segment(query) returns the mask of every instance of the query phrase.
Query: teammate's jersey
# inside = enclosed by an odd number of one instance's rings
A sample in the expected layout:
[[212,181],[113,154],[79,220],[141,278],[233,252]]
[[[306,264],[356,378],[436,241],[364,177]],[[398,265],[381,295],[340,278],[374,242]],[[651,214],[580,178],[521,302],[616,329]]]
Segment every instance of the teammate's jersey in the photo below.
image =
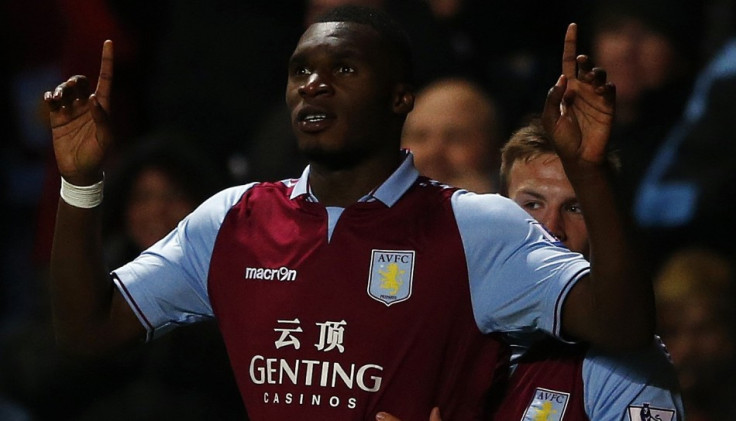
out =
[[559,335],[561,304],[572,285],[590,269],[584,258],[553,243],[544,230],[513,202],[498,195],[478,195],[440,185],[416,174],[410,154],[396,172],[372,193],[348,208],[324,208],[308,190],[309,167],[300,179],[274,183],[259,183],[228,189],[212,197],[179,224],[178,228],[134,261],[113,272],[116,283],[152,337],[176,326],[214,316],[218,321],[249,416],[254,420],[303,419],[372,419],[379,410],[389,411],[404,419],[426,419],[432,406],[439,405],[447,419],[478,419],[491,389],[495,371],[507,362],[506,350],[492,332],[540,329]]
[[657,338],[647,350],[615,354],[591,350],[587,346],[565,344],[554,339],[537,342],[515,365],[505,397],[493,420],[503,421],[681,421],[685,419],[681,397],[675,371],[663,345]]

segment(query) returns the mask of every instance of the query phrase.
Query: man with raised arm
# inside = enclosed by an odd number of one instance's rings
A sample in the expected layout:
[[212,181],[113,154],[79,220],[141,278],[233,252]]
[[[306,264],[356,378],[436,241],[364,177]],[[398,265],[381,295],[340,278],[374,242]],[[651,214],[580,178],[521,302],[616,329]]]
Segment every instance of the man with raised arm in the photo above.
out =
[[[102,263],[99,230],[104,155],[111,144],[109,94],[112,77],[112,43],[105,43],[99,85],[91,97],[84,77],[74,77],[44,96],[49,108],[59,169],[63,178],[52,257],[52,293],[57,333],[61,343],[93,353],[164,333],[175,326],[215,317],[222,332],[249,417],[254,420],[298,419],[371,419],[381,409],[400,408],[396,414],[405,419],[423,419],[435,405],[450,419],[473,419],[483,414],[486,396],[495,392],[496,371],[506,365],[508,352],[496,334],[542,330],[559,337],[619,348],[637,348],[647,345],[652,337],[653,309],[650,282],[639,273],[601,161],[613,106],[613,87],[605,82],[605,74],[575,59],[576,29],[572,24],[565,39],[565,72],[550,93],[544,120],[554,134],[564,166],[586,210],[594,265],[558,244],[516,204],[498,195],[476,195],[436,183],[416,173],[410,154],[399,149],[402,125],[413,104],[410,51],[403,33],[380,11],[346,6],[333,10],[307,29],[290,58],[286,95],[299,148],[310,161],[300,178],[233,187],[217,194],[184,219],[172,233],[128,264],[109,273]],[[578,90],[594,91],[593,102],[575,100]]]

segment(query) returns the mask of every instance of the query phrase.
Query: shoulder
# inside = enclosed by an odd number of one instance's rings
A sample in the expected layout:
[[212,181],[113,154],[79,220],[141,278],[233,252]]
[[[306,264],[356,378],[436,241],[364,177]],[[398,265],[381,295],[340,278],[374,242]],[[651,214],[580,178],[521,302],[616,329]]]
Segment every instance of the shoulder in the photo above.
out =
[[469,209],[482,210],[485,212],[504,212],[510,209],[517,209],[522,212],[524,212],[517,204],[510,199],[497,193],[476,193],[461,189],[452,190],[451,200],[455,208],[461,210]]
[[476,222],[482,222],[490,220],[501,221],[525,221],[534,220],[525,211],[514,202],[508,198],[497,194],[479,194],[462,190],[458,190],[453,192],[450,198],[453,209],[459,221]]
[[478,194],[462,190],[458,190],[452,194],[451,201],[457,223],[462,235],[471,239],[490,241],[496,241],[500,238],[517,241],[527,241],[536,242],[541,240],[546,243],[558,244],[558,240],[548,233],[538,222],[516,203],[509,198],[496,194]]
[[195,209],[188,217],[184,219],[183,224],[188,225],[213,224],[219,226],[225,216],[235,205],[241,201],[245,193],[259,185],[259,183],[248,183],[250,184],[240,185],[224,189],[215,194],[206,200]]
[[248,184],[235,186],[224,189],[213,195],[200,205],[200,208],[211,211],[222,208],[229,208],[236,204],[243,196],[248,191],[259,185],[259,183],[250,183]]

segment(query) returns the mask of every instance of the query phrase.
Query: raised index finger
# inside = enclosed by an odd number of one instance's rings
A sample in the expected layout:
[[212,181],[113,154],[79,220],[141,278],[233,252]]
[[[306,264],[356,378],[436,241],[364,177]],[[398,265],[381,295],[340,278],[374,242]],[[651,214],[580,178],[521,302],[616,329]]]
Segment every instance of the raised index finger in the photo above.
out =
[[562,72],[569,80],[576,79],[576,54],[577,32],[577,27],[576,23],[571,23],[568,27],[566,32],[563,51],[562,62]]
[[103,45],[101,64],[95,95],[102,107],[108,112],[110,108],[110,96],[113,74],[113,42],[110,40],[106,40]]

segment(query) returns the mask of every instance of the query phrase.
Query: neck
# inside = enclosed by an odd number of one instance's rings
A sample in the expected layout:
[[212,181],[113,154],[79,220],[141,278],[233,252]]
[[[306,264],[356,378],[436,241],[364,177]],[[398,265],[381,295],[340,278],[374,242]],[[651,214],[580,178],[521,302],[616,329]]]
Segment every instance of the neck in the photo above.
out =
[[390,154],[370,159],[348,168],[337,169],[331,169],[316,162],[311,162],[309,183],[313,193],[324,206],[330,206],[347,207],[366,195],[385,181],[398,167],[402,161],[401,152],[397,149]]

